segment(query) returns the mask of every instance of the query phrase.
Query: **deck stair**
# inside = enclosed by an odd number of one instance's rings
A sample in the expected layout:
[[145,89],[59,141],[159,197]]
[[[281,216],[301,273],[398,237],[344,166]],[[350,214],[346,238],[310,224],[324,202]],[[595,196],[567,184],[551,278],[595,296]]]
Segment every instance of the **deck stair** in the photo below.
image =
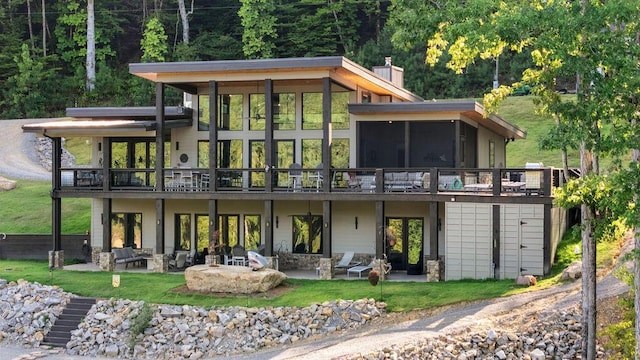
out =
[[96,298],[77,297],[73,297],[63,310],[62,314],[58,318],[43,340],[42,345],[45,345],[57,347],[66,347],[67,342],[71,340],[71,332],[76,329],[82,320],[87,314],[91,308],[96,302]]

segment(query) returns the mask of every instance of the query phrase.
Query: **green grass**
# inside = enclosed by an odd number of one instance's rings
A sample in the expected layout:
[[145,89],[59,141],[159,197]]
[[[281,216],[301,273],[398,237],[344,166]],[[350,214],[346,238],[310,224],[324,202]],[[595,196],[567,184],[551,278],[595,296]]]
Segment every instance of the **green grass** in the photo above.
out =
[[[0,232],[16,234],[51,234],[51,184],[50,182],[18,180],[16,190],[0,192]],[[90,229],[91,207],[90,199],[64,198],[62,202],[62,233],[67,234],[80,234]]]
[[173,291],[185,285],[184,275],[178,274],[136,273],[117,273],[120,277],[120,288],[112,288],[112,272],[83,272],[67,270],[55,270],[49,273],[47,261],[23,260],[1,260],[0,265],[0,277],[12,281],[20,279],[59,286],[66,291],[79,295],[103,298],[125,298],[133,300],[143,300],[150,303],[177,304],[186,304],[198,306],[253,306],[257,307],[276,306],[294,306],[303,307],[311,304],[339,299],[382,298],[389,305],[389,311],[407,311],[417,309],[425,309],[468,301],[499,297],[521,292],[522,288],[516,286],[512,280],[498,281],[483,281],[471,280],[436,283],[412,282],[383,282],[374,287],[366,281],[287,279],[285,285],[287,290],[275,297],[270,298],[265,295],[241,296],[232,296],[189,294]]
[[91,156],[92,154],[91,149],[92,145],[90,137],[71,137],[66,139],[65,143],[65,147],[70,153],[74,155],[75,159],[75,163],[78,165],[91,165]]
[[[545,166],[562,167],[562,162],[559,150],[540,150],[539,145],[540,139],[544,137],[555,124],[553,119],[536,114],[532,96],[521,96],[519,97],[507,97],[499,108],[498,114],[509,122],[519,127],[527,132],[526,139],[520,140],[516,140],[507,144],[507,167],[524,167],[527,162],[542,162]],[[568,153],[569,167],[579,167],[579,152],[575,150]],[[568,97],[576,95],[564,95]]]

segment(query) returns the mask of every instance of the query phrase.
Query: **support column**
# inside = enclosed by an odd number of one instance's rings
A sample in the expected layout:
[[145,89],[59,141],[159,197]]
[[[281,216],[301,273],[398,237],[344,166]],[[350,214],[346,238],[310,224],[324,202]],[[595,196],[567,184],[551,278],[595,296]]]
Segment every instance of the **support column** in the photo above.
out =
[[277,164],[274,160],[274,143],[273,136],[274,138],[273,115],[273,81],[270,79],[265,79],[265,86],[265,139],[265,192],[273,192],[274,173],[270,169]]
[[105,271],[112,272],[115,270],[115,258],[113,253],[111,252],[102,252],[100,254],[99,267],[101,271]]
[[331,109],[332,96],[331,89],[331,80],[328,76],[322,79],[323,83],[322,110],[323,127],[322,148],[322,175],[324,180],[322,186],[322,191],[329,192],[331,188],[331,144],[332,139],[331,138],[332,131],[331,130],[331,118],[332,114]]
[[61,138],[51,138],[52,142],[52,160],[53,188],[51,192],[52,204],[52,225],[53,247],[54,252],[62,250],[61,241],[61,199],[58,194],[58,191],[61,187],[61,165],[62,143]]
[[[209,222],[208,226],[209,234],[209,241],[210,247],[213,245],[218,246],[220,245],[220,241],[219,237],[215,239],[216,244],[212,244],[213,239],[214,241],[214,236],[218,230],[218,213],[217,200],[211,198],[208,202],[208,210]],[[219,247],[220,248],[209,248],[208,251],[210,254],[219,255],[223,249]]]
[[156,199],[156,229],[155,254],[164,254],[165,250],[165,199]]
[[318,275],[321,280],[329,280],[335,278],[335,259],[331,258],[326,258],[322,257],[324,258],[320,258],[319,262]]
[[328,200],[324,200],[322,203],[323,207],[323,215],[322,248],[322,258],[332,258],[332,223],[331,219],[332,215],[331,207],[332,203]]
[[384,201],[376,201],[375,206],[376,228],[375,254],[377,259],[382,259],[386,249],[385,229],[384,214]]
[[218,149],[217,145],[218,137],[218,92],[218,83],[215,81],[210,81],[209,84],[209,159],[209,188],[211,192],[216,192],[218,188],[217,173],[217,160],[218,158],[217,153]]
[[438,244],[438,240],[439,230],[441,225],[439,225],[438,202],[430,202],[429,207],[430,207],[429,218],[429,236],[430,234],[429,245],[430,250],[429,253],[429,260],[437,260],[439,251]]
[[102,170],[103,176],[103,191],[111,191],[111,184],[110,169],[112,157],[111,138],[105,137],[103,139],[103,150],[102,148],[103,156]]
[[273,200],[265,200],[264,206],[265,220],[265,232],[264,230],[265,238],[265,257],[269,257],[273,256],[274,252],[273,248],[274,244],[273,237],[273,218],[274,220],[273,211],[273,207],[274,205]]
[[499,280],[500,276],[501,265],[500,262],[500,253],[501,239],[500,235],[501,223],[500,214],[501,210],[501,206],[496,204],[497,205],[492,205],[492,212],[493,222],[492,226],[493,244],[493,252],[494,278]]
[[164,119],[165,115],[164,102],[164,93],[165,89],[163,83],[156,83],[156,101],[155,108],[156,112],[155,116],[156,132],[155,136],[156,150],[155,177],[156,175],[156,188],[164,192]]
[[51,269],[63,269],[64,267],[64,250],[60,250],[56,251],[48,251],[49,267]]

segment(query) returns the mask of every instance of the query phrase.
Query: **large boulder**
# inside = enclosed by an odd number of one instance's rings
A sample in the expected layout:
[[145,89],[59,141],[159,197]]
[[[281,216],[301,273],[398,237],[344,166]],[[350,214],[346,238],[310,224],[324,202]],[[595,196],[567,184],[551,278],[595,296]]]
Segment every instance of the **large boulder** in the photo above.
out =
[[580,279],[582,276],[582,262],[580,261],[576,261],[572,263],[562,272],[561,276],[561,280],[566,281],[574,281]]
[[240,266],[212,265],[197,265],[189,267],[185,270],[185,278],[188,289],[203,292],[220,292],[240,294],[245,294],[265,292],[277,286],[286,279],[286,274],[272,269],[266,268],[257,271],[253,271],[250,267]]
[[10,180],[3,177],[0,177],[0,191],[8,191],[16,188],[16,181]]

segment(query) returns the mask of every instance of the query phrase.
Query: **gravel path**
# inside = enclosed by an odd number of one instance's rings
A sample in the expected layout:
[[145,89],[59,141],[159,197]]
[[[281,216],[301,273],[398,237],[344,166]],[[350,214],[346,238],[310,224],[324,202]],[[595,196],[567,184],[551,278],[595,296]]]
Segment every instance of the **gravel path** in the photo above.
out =
[[35,150],[36,136],[31,133],[24,133],[21,126],[28,123],[36,123],[49,121],[54,119],[22,119],[20,120],[0,120],[0,176],[15,180],[28,180],[51,181],[51,173],[41,166],[38,161]]

